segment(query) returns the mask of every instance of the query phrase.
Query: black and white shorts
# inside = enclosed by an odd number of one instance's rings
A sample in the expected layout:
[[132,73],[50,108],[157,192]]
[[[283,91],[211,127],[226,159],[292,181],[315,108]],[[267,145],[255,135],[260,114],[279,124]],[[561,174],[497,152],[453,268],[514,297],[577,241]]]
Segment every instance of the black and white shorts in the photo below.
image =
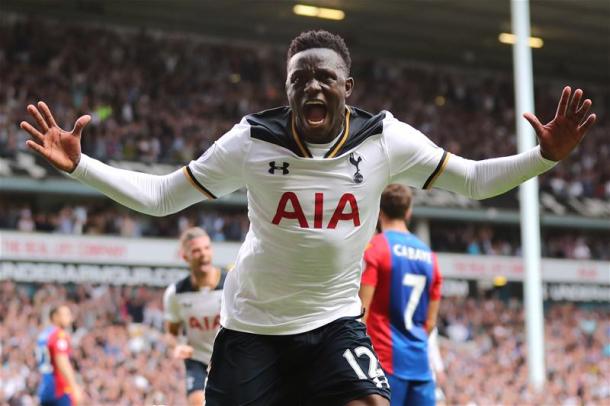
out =
[[250,334],[222,328],[215,340],[209,376],[205,391],[206,406],[260,405],[265,406],[285,405],[304,406],[337,406],[375,393],[390,400],[389,385],[366,333],[365,325],[354,317],[340,319],[312,331],[299,334],[279,336]]
[[207,365],[199,361],[191,359],[184,360],[186,373],[186,388],[187,396],[196,391],[202,391],[204,390],[207,377]]

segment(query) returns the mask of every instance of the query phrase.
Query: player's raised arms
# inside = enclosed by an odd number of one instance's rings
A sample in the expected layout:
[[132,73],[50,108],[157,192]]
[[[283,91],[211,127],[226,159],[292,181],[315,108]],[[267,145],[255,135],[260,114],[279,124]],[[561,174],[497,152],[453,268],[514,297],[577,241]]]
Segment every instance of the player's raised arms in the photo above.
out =
[[[206,198],[192,187],[180,170],[164,176],[151,175],[113,168],[81,153],[80,141],[84,127],[90,122],[90,116],[81,116],[76,122],[73,130],[69,132],[61,129],[56,123],[47,105],[40,101],[37,106],[29,105],[27,109],[38,125],[38,129],[25,121],[21,123],[21,128],[28,132],[34,140],[27,140],[27,145],[46,159],[58,169],[68,172],[79,172],[77,178],[102,192],[125,206],[144,213],[161,216],[176,212]],[[573,95],[570,87],[564,87],[558,106],[556,116],[548,123],[543,125],[536,116],[530,113],[523,114],[535,130],[540,143],[536,148],[517,155],[476,161],[469,160],[448,154],[434,186],[461,194],[476,199],[484,199],[506,192],[528,179],[549,169],[558,161],[565,158],[579,143],[596,120],[595,114],[587,115],[592,103],[590,99],[582,101],[583,91],[578,88]],[[419,145],[407,142],[391,151],[397,161],[409,159],[406,155],[416,153]],[[229,156],[222,160],[226,163],[227,173],[243,159],[242,151],[235,151],[234,157]],[[396,119],[398,133],[402,124]],[[400,183],[400,174],[392,180]]]

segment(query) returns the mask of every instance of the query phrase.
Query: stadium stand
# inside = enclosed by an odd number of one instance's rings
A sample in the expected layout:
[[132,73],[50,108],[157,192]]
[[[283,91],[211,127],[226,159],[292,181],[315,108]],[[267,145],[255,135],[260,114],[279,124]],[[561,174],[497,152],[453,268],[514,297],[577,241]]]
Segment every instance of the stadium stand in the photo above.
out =
[[522,303],[515,299],[502,301],[496,298],[471,298],[467,299],[443,299],[440,312],[441,330],[446,336],[441,339],[441,349],[446,365],[446,377],[443,388],[447,397],[447,404],[467,404],[488,405],[492,404],[581,405],[606,404],[610,399],[610,388],[607,379],[610,373],[610,321],[605,308],[580,307],[565,303],[550,304],[545,313],[545,336],[548,383],[544,393],[536,394],[528,387],[525,354],[524,310]]
[[[163,290],[156,288],[94,285],[20,284],[6,281],[0,283],[0,293],[9,300],[0,301],[0,321],[4,327],[0,332],[0,377],[3,383],[0,393],[0,401],[12,406],[33,404],[38,375],[30,373],[36,366],[33,351],[16,351],[16,348],[32,348],[36,334],[44,324],[46,312],[53,303],[68,301],[76,316],[75,331],[73,335],[74,357],[87,394],[86,404],[106,405],[152,404],[185,404],[181,363],[170,358],[160,330],[162,324],[161,299]],[[495,297],[443,298],[439,321],[440,347],[445,369],[439,376],[439,383],[446,396],[446,404],[478,405],[499,404],[603,404],[610,401],[610,388],[606,379],[610,372],[610,321],[603,307],[556,303],[549,305],[545,319],[549,383],[546,392],[537,395],[528,388],[524,354],[525,349],[523,304],[517,299],[499,299]]]
[[[78,114],[93,112],[94,124],[84,138],[84,152],[104,161],[113,160],[183,164],[199,155],[246,113],[284,104],[283,85],[283,55],[279,49],[211,44],[189,35],[163,35],[141,31],[125,31],[60,24],[49,21],[19,20],[11,24],[0,26],[0,59],[3,63],[0,78],[7,88],[0,104],[0,157],[11,158],[3,166],[17,168],[18,164],[14,159],[25,146],[25,135],[16,124],[27,118],[23,106],[45,95],[54,94],[51,105],[62,124],[72,123]],[[396,116],[418,128],[450,152],[474,159],[506,155],[516,152],[511,78],[502,73],[472,74],[468,71],[361,58],[354,65],[358,84],[349,102],[373,111],[388,109]],[[558,168],[543,177],[541,189],[551,191],[557,198],[583,197],[603,199],[610,197],[610,148],[601,142],[610,125],[607,115],[610,93],[607,87],[590,84],[582,87],[596,102],[598,124],[584,141],[578,154],[574,154]],[[558,86],[551,80],[537,85],[537,110],[541,117],[551,117]]]

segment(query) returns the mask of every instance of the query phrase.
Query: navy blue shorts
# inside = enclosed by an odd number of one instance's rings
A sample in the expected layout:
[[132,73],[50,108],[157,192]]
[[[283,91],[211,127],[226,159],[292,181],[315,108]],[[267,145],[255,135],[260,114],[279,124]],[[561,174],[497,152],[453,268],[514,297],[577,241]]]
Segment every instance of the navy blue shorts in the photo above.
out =
[[216,337],[205,394],[206,406],[260,405],[265,406],[335,406],[376,393],[390,400],[389,385],[366,333],[365,325],[354,317],[340,319],[312,331],[299,334],[278,336],[250,334],[222,328]]
[[186,388],[187,396],[196,391],[202,391],[204,390],[207,377],[207,365],[199,361],[191,359],[184,360],[186,372]]
[[50,400],[41,401],[40,404],[42,406],[72,406],[72,401],[69,395],[68,394],[64,394],[64,395],[58,398]]

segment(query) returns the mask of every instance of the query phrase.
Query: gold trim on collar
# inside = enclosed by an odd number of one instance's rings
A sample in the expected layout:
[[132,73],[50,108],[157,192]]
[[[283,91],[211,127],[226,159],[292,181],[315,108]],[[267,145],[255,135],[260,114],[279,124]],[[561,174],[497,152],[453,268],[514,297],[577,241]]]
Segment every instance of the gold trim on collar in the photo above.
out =
[[[348,106],[346,106],[345,121],[345,129],[341,138],[339,142],[332,148],[330,153],[324,158],[331,158],[335,157],[338,152],[344,144],[349,137],[350,123],[350,114],[351,112]],[[292,135],[303,156],[308,158],[312,158],[311,154],[307,147],[303,143],[300,136],[297,131],[295,121],[294,112],[291,112],[291,125]]]
[[350,123],[349,118],[350,120],[350,111],[349,107],[346,106],[345,125],[345,130],[343,136],[339,142],[332,150],[328,156],[328,158],[332,158],[335,157],[338,152],[348,138],[349,137]]
[[291,112],[291,125],[292,133],[293,137],[297,144],[303,156],[306,157],[311,158],[312,156],[308,149],[304,146],[296,129],[294,112]]

